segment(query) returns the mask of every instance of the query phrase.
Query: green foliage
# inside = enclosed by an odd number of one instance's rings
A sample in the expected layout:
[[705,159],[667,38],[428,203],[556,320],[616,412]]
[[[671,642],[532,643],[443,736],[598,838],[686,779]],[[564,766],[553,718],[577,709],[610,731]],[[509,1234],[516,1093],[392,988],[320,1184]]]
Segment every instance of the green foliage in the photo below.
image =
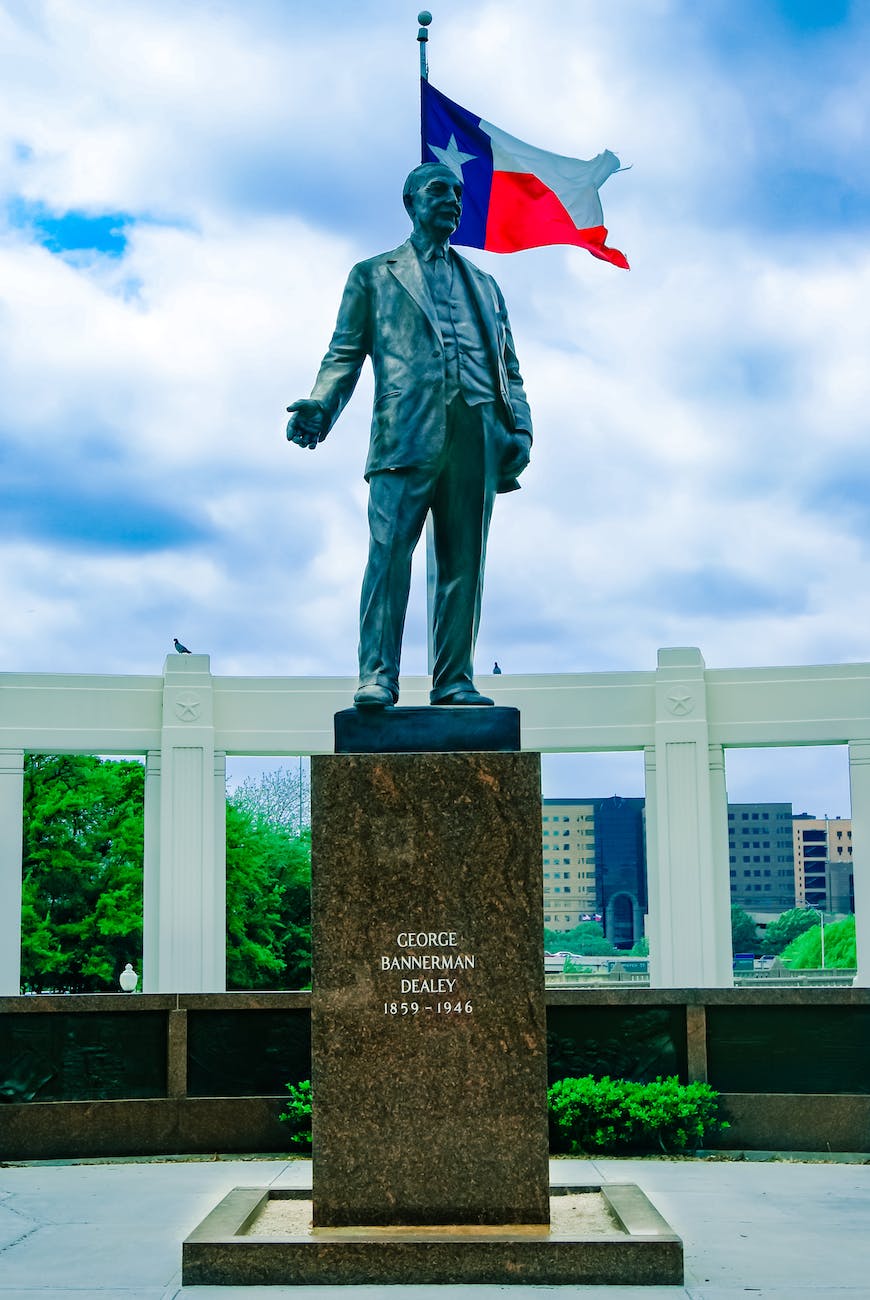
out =
[[291,1147],[304,1151],[310,1151],[312,1142],[311,1121],[311,1088],[310,1081],[306,1080],[296,1084],[286,1084],[289,1095],[285,1110],[279,1115],[279,1120],[289,1126],[288,1143]]
[[544,947],[547,952],[569,951],[577,955],[613,955],[616,951],[614,946],[604,935],[600,922],[581,922],[570,930],[562,932],[544,928]]
[[[548,1090],[551,1151],[577,1154],[628,1151],[653,1151],[680,1152],[696,1150],[707,1136],[718,1134],[730,1126],[718,1117],[719,1094],[706,1083],[680,1084],[676,1078],[660,1078],[645,1084],[623,1080],[587,1077],[561,1079]],[[289,1146],[307,1151],[311,1146],[311,1086],[308,1080],[295,1084],[286,1084],[289,1100],[279,1119],[290,1127]]]
[[310,933],[310,833],[293,836],[280,827],[256,818],[249,808],[237,805],[233,797],[227,802],[227,985],[229,989],[282,989],[308,986],[311,978]]
[[[857,967],[855,924],[854,915],[825,925],[825,969],[853,969]],[[816,924],[792,941],[782,954],[783,961],[790,969],[820,969],[822,965],[821,958],[821,926],[816,916]]]
[[718,1093],[706,1083],[682,1085],[674,1076],[642,1084],[627,1080],[586,1077],[561,1079],[549,1089],[551,1149],[572,1154],[630,1151],[651,1151],[682,1152],[698,1149],[707,1135],[714,1135],[729,1126],[718,1117]]
[[795,938],[814,927],[819,929],[819,915],[811,909],[795,908],[783,913],[767,926],[761,947],[762,954],[774,956],[783,953]]
[[309,764],[307,759],[290,768],[279,768],[246,778],[229,797],[236,808],[251,813],[255,821],[282,829],[294,838],[310,828],[310,787]]
[[118,990],[117,977],[128,961],[141,970],[142,940],[142,883],[144,768],[139,762],[107,761],[88,755],[29,755],[25,756],[22,927],[22,989],[34,992],[48,990],[71,992]]
[[633,945],[630,951],[629,955],[636,956],[649,956],[649,942],[647,936],[641,936]]
[[[30,755],[25,758],[22,929],[22,987],[24,991],[100,992],[118,990],[118,976],[129,960],[141,974],[144,816],[144,767],[138,762],[101,759],[90,755],[55,756]],[[241,989],[281,989],[310,984],[310,834],[295,835],[240,799],[238,807],[231,798],[227,808],[227,987]]]
[[759,936],[756,924],[745,910],[737,905],[731,905],[732,953],[750,953],[757,954],[761,950]]

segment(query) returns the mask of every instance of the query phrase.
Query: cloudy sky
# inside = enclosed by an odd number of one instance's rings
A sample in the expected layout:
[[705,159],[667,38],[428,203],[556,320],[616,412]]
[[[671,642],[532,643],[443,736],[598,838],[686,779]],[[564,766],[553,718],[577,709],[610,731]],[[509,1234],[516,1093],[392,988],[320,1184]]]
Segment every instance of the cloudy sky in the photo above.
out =
[[[359,585],[367,536],[363,471],[370,409],[369,375],[327,442],[313,455],[285,442],[284,406],[310,389],[351,264],[406,238],[400,184],[419,154],[417,4],[388,0],[5,0],[0,9],[0,671],[159,672],[174,635],[211,657],[216,674],[353,674]],[[867,166],[870,7],[850,0],[496,0],[438,0],[430,39],[431,81],[454,100],[535,146],[582,158],[610,147],[631,170],[611,177],[601,192],[611,242],[630,258],[628,274],[570,247],[472,257],[500,280],[536,422],[534,458],[520,492],[500,501],[492,532],[478,667],[498,658],[506,672],[652,669],[658,646],[698,645],[711,668],[870,659],[870,323],[870,173]],[[844,764],[833,754],[807,779],[809,756],[797,756],[791,792],[746,755],[729,764],[733,798],[788,798],[841,814]],[[406,638],[405,671],[426,671],[421,568]],[[549,793],[593,793],[584,776],[554,777]],[[640,762],[631,755],[624,793],[638,793]]]

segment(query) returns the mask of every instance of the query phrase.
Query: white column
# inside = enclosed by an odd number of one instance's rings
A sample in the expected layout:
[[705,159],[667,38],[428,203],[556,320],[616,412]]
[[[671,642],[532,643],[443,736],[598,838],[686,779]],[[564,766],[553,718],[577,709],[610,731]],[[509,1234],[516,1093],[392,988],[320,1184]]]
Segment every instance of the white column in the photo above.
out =
[[218,751],[214,753],[213,780],[213,876],[210,893],[212,910],[210,929],[210,947],[209,958],[220,991],[226,990],[226,753]]
[[144,871],[143,894],[143,956],[142,991],[148,993],[158,991],[157,975],[159,963],[158,937],[160,925],[160,872],[161,754],[159,750],[148,750],[146,754],[144,797]]
[[0,996],[17,996],[20,992],[23,827],[23,766],[24,752],[20,749],[1,749],[0,754]]
[[654,808],[647,807],[648,837],[655,840],[648,856],[651,934],[650,975],[654,987],[730,987],[733,983],[730,936],[730,893],[728,867],[727,810],[722,752],[709,744],[703,659],[697,648],[660,649],[656,690],[656,737],[654,766],[647,760],[647,774],[653,773]]
[[708,745],[708,765],[710,788],[710,827],[713,862],[709,916],[708,940],[711,945],[714,966],[718,976],[716,987],[733,987],[733,947],[731,926],[730,850],[728,824],[728,802],[725,765],[725,751],[721,745]]
[[658,922],[663,910],[669,908],[669,899],[662,897],[662,889],[667,887],[669,881],[663,880],[658,861],[659,838],[657,812],[656,752],[654,746],[647,746],[644,751],[645,802],[644,809],[645,833],[645,850],[647,877],[647,903],[646,936],[648,941],[650,980],[651,986],[662,986],[657,956],[660,946]]
[[870,741],[849,743],[849,765],[850,775],[854,897],[857,958],[857,971],[854,984],[860,987],[870,987]]
[[208,655],[168,656],[165,666],[162,741],[158,774],[153,761],[150,781],[159,788],[159,837],[155,859],[153,842],[149,846],[149,880],[146,892],[147,929],[146,952],[152,970],[147,984],[155,992],[217,992],[225,989],[225,841],[218,829],[223,813],[223,787],[218,801],[215,765],[212,682]]

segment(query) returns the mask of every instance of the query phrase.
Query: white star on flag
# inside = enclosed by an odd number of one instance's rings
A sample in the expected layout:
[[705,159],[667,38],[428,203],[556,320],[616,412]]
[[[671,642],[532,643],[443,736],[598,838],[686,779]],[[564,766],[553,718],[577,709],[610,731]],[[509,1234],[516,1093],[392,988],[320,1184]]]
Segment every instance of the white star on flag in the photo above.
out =
[[477,155],[463,153],[459,148],[454,134],[451,134],[450,139],[445,149],[429,144],[430,150],[441,162],[452,170],[462,180],[462,167],[464,163],[473,160]]

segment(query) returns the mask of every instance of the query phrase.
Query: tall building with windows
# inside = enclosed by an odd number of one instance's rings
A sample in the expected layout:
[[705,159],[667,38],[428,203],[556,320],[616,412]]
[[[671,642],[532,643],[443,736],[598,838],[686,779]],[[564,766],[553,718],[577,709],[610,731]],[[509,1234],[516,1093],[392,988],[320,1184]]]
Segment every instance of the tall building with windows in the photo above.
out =
[[643,798],[543,799],[542,826],[545,925],[552,930],[569,930],[583,920],[596,916],[601,918],[605,933],[617,947],[630,948],[643,934],[647,901]]
[[850,819],[836,818],[814,818],[804,812],[793,818],[793,841],[796,906],[810,905],[824,911],[846,914],[854,911],[854,891],[852,869],[852,832]]
[[730,881],[732,902],[754,915],[777,915],[795,906],[795,877],[791,803],[728,803]]
[[544,799],[542,809],[543,876],[544,892],[544,924],[551,930],[570,930],[580,922],[594,916],[598,910],[596,884],[593,801]]
[[[542,828],[545,926],[554,931],[568,931],[583,920],[600,919],[607,937],[619,948],[629,948],[643,933],[647,899],[644,799],[615,797],[607,798],[543,799]],[[794,816],[791,803],[728,803],[730,899],[763,923],[796,906],[810,905],[842,916],[854,911],[851,820],[816,818],[805,813]]]

